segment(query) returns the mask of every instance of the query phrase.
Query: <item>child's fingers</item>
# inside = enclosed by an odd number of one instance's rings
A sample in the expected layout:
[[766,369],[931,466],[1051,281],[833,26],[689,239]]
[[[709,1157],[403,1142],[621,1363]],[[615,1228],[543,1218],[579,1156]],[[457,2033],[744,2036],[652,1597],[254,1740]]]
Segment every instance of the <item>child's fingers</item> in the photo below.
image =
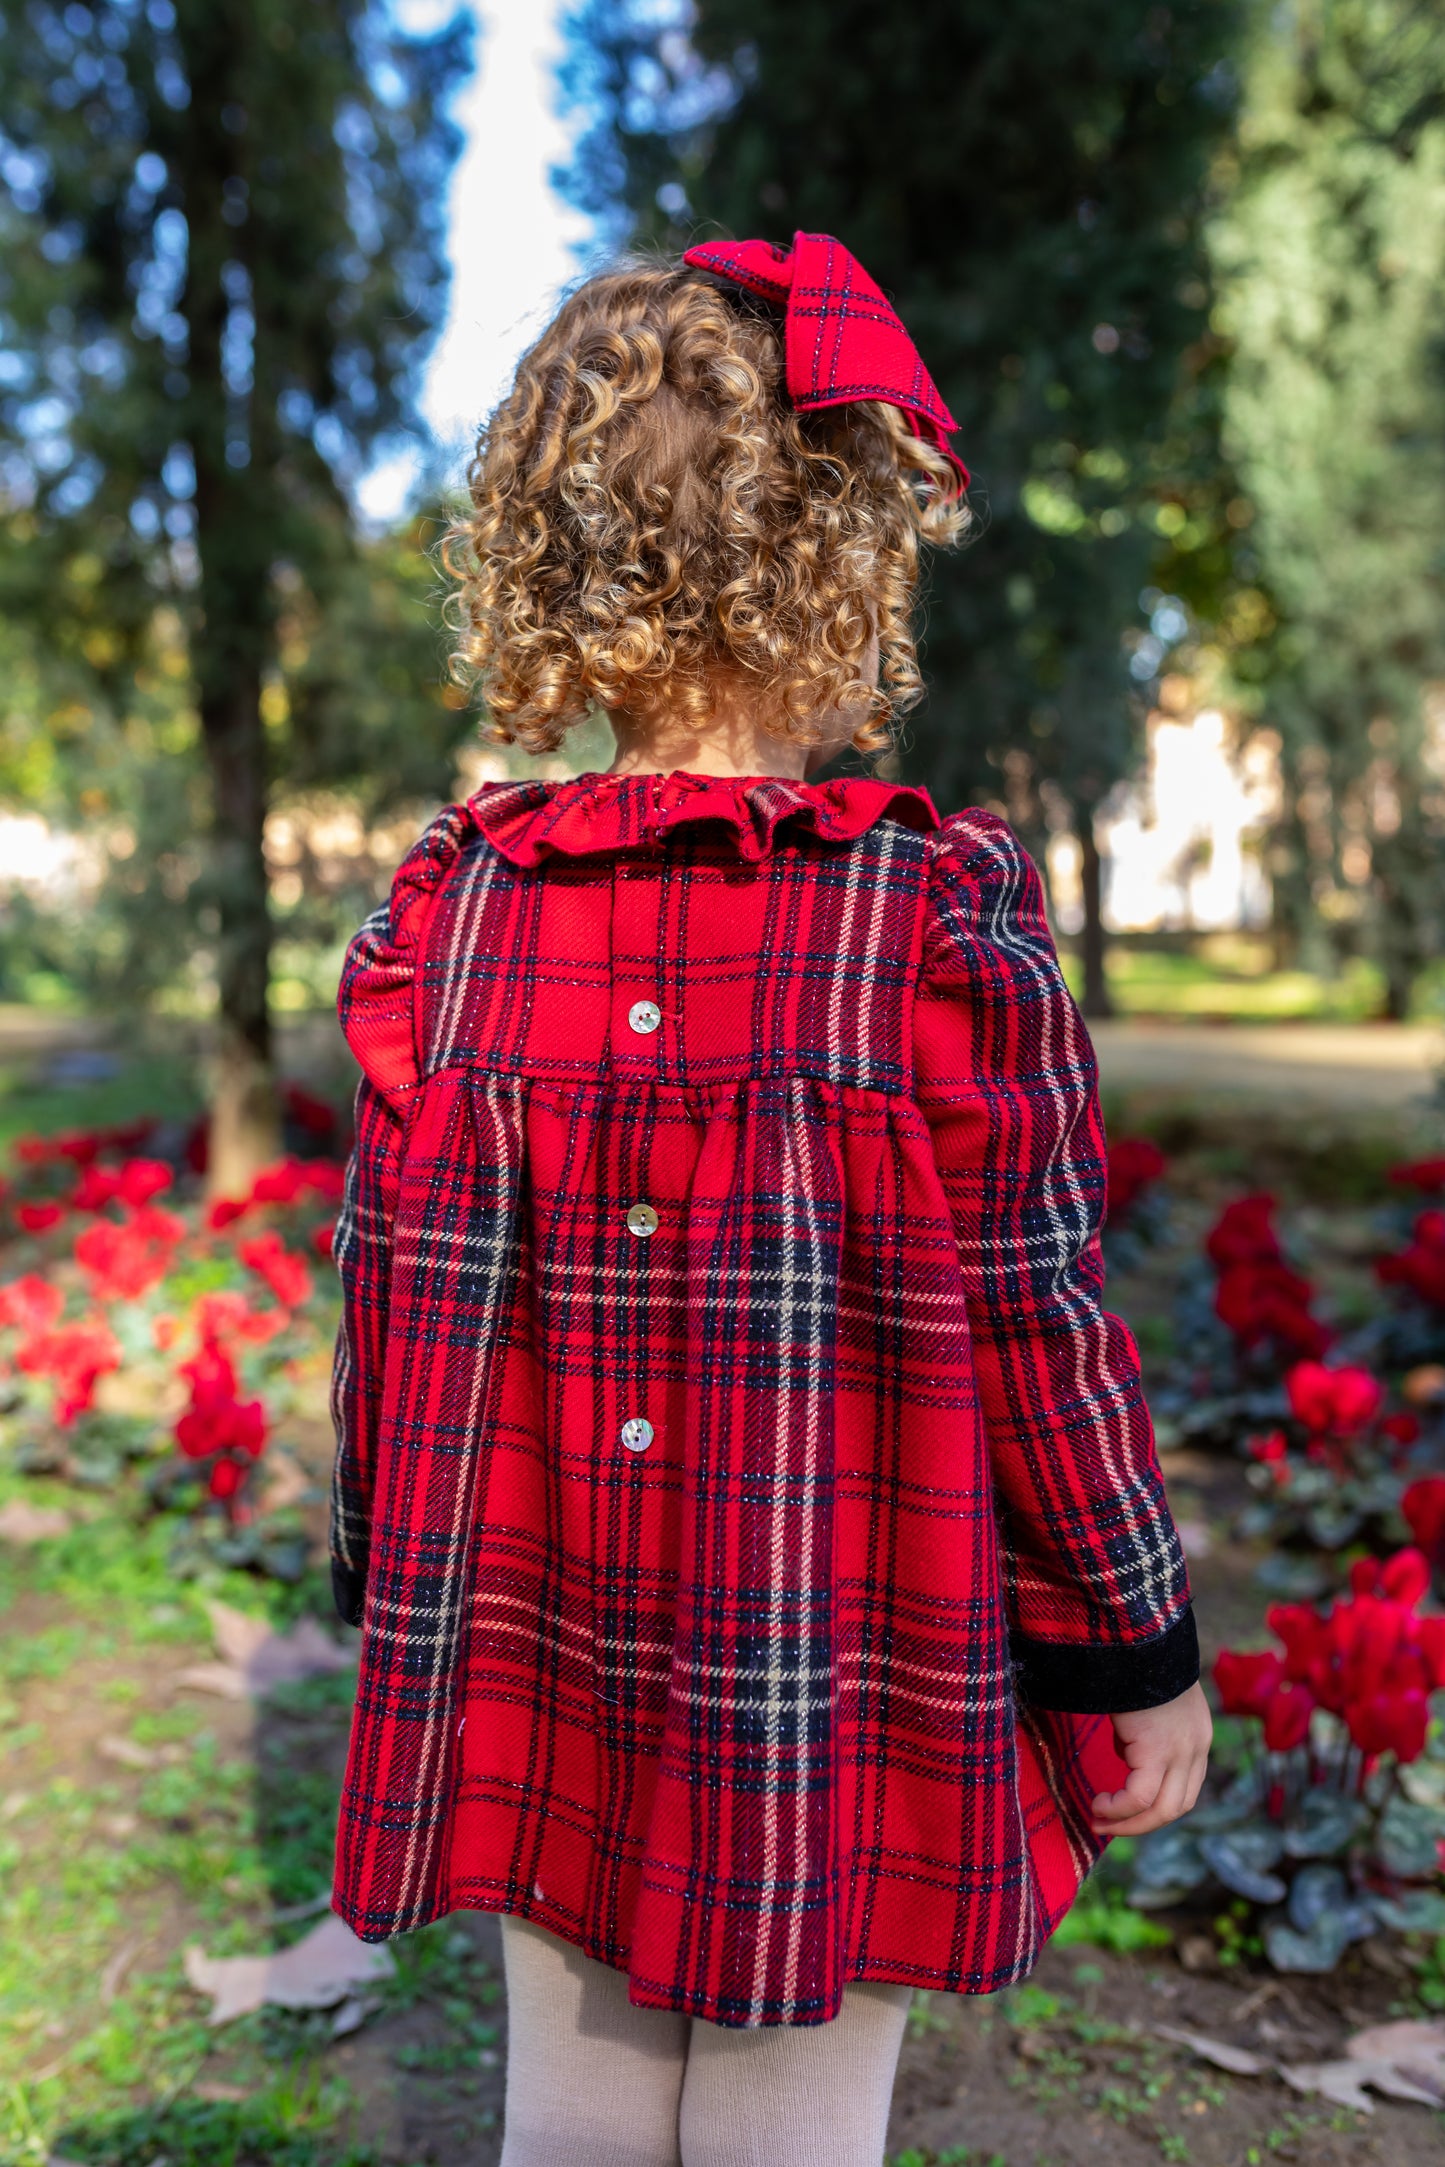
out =
[[1094,1802],[1093,1813],[1095,1833],[1113,1836],[1134,1836],[1148,1833],[1177,1819],[1187,1810],[1197,1794],[1198,1784],[1193,1781],[1192,1763],[1168,1764],[1153,1797],[1145,1806],[1120,1811],[1111,1806],[1111,1800],[1123,1800],[1128,1792],[1106,1794]]
[[1167,1760],[1143,1761],[1131,1768],[1123,1786],[1115,1791],[1101,1794],[1092,1801],[1092,1809],[1096,1816],[1123,1818],[1148,1810],[1156,1801],[1168,1767]]

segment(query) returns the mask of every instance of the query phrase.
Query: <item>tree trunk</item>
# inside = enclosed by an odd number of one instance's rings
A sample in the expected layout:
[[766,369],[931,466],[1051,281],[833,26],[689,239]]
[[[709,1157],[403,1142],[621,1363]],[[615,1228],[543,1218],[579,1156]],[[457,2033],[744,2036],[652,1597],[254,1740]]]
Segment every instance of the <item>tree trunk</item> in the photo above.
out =
[[1428,963],[1439,888],[1438,855],[1434,839],[1425,832],[1416,806],[1410,806],[1396,834],[1375,840],[1374,851],[1378,915],[1376,950],[1384,981],[1382,1020],[1405,1022],[1410,1016],[1416,986]]
[[278,1155],[281,1141],[278,1104],[273,1073],[268,991],[271,931],[263,841],[265,810],[264,747],[259,707],[260,671],[238,674],[230,686],[202,703],[202,723],[212,780],[214,857],[211,876],[219,916],[217,1033],[209,1089],[211,1115],[207,1186],[212,1196],[244,1195],[259,1169]]
[[264,847],[268,765],[259,696],[273,640],[272,561],[279,509],[273,501],[274,421],[268,386],[266,325],[253,319],[250,382],[227,355],[227,334],[248,277],[247,230],[222,216],[228,188],[243,178],[244,142],[223,121],[240,95],[239,69],[246,30],[245,11],[218,5],[213,13],[189,15],[188,73],[191,85],[183,181],[189,236],[185,308],[190,334],[188,418],[196,481],[195,514],[200,583],[192,644],[199,714],[212,785],[212,858],[205,875],[217,914],[218,1021],[209,1091],[211,1115],[207,1186],[211,1196],[243,1194],[261,1166],[278,1155],[281,1140],[268,1004],[271,929]]
[[1077,822],[1082,855],[1081,878],[1083,907],[1082,952],[1083,982],[1081,1008],[1087,1018],[1098,1019],[1109,1018],[1114,1012],[1106,974],[1106,935],[1102,920],[1102,866],[1091,809],[1084,807]]

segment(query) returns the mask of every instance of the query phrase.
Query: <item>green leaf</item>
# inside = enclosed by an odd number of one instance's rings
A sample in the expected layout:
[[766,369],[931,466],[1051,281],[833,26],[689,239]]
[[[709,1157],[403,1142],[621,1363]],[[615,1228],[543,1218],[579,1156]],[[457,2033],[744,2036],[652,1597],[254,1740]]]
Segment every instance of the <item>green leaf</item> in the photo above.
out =
[[1369,1820],[1369,1811],[1363,1802],[1331,1789],[1319,1787],[1307,1792],[1284,1832],[1284,1849],[1287,1856],[1298,1858],[1329,1858],[1337,1856],[1362,1832]]
[[1199,1838],[1181,1824],[1174,1824],[1140,1838],[1134,1861],[1134,1886],[1130,1901],[1138,1902],[1139,1892],[1186,1891],[1203,1884],[1208,1870]]
[[1391,1799],[1381,1817],[1376,1836],[1376,1855],[1387,1872],[1402,1879],[1422,1879],[1438,1871],[1440,1863],[1438,1844],[1445,1835],[1445,1811],[1435,1806],[1413,1803],[1397,1796]]
[[1202,1837],[1198,1845],[1204,1861],[1226,1888],[1257,1903],[1274,1903],[1284,1899],[1287,1884],[1271,1870],[1283,1856],[1283,1837],[1278,1829],[1268,1824],[1256,1823]]
[[1320,1975],[1334,1970],[1350,1939],[1344,1918],[1331,1912],[1320,1918],[1306,1934],[1293,1927],[1281,1916],[1263,1921],[1263,1939],[1268,1960],[1277,1971]]
[[1393,1898],[1376,1897],[1372,1899],[1373,1912],[1381,1925],[1394,1931],[1438,1935],[1445,1934],[1445,1896],[1438,1889],[1410,1889]]
[[[1256,1767],[1250,1764],[1240,1771],[1218,1797],[1194,1808],[1179,1825],[1185,1825],[1198,1834],[1237,1827],[1255,1818],[1261,1802],[1260,1783]],[[1216,1731],[1216,1749],[1221,1744]]]
[[1344,1931],[1347,1943],[1366,1938],[1376,1929],[1377,1915],[1372,1905],[1354,1896],[1342,1870],[1332,1864],[1317,1863],[1306,1866],[1297,1874],[1289,1891],[1288,1918],[1290,1925],[1303,1934],[1310,1935],[1326,1920],[1332,1920]]

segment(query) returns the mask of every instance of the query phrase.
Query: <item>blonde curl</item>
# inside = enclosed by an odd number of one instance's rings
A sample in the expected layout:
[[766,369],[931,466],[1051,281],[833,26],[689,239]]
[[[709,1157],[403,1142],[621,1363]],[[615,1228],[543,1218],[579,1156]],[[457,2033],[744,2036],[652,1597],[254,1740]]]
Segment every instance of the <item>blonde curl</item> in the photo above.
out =
[[[780,319],[683,265],[630,258],[581,284],[519,365],[512,388],[482,432],[468,472],[470,510],[447,530],[441,555],[457,586],[447,610],[457,635],[451,673],[485,702],[489,740],[549,753],[595,707],[646,718],[667,710],[705,728],[721,673],[743,674],[762,698],[777,735],[816,744],[824,711],[856,717],[851,743],[870,755],[890,744],[889,723],[916,703],[922,690],[911,620],[921,539],[944,547],[961,539],[970,518],[952,466],[891,406],[873,401],[800,414],[785,396]],[[881,658],[877,687],[858,674],[875,629]]]

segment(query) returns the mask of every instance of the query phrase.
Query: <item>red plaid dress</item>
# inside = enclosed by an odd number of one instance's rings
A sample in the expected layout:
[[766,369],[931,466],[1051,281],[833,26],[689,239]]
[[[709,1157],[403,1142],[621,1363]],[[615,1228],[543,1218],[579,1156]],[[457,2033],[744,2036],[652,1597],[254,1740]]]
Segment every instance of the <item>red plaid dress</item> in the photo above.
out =
[[1099,1305],[1104,1159],[1092,1050],[1057,968],[1034,868],[1002,821],[976,810],[940,822],[926,793],[862,779],[820,785],[674,774],[490,785],[434,820],[347,955],[339,1012],[364,1074],[337,1251],[345,1298],[336,1362],[332,1547],[339,1606],[363,1629],[360,1678],[339,1824],[335,1909],[370,1941],[465,1907],[521,1914],[628,1974],[631,2001],[740,2027],[830,2020],[851,1978],[986,1993],[1027,1973],[1097,1854],[1087,1801],[1119,1768],[1100,1711],[1161,1703],[1198,1675],[1186,1571],[1162,1489],[1131,1336]]

